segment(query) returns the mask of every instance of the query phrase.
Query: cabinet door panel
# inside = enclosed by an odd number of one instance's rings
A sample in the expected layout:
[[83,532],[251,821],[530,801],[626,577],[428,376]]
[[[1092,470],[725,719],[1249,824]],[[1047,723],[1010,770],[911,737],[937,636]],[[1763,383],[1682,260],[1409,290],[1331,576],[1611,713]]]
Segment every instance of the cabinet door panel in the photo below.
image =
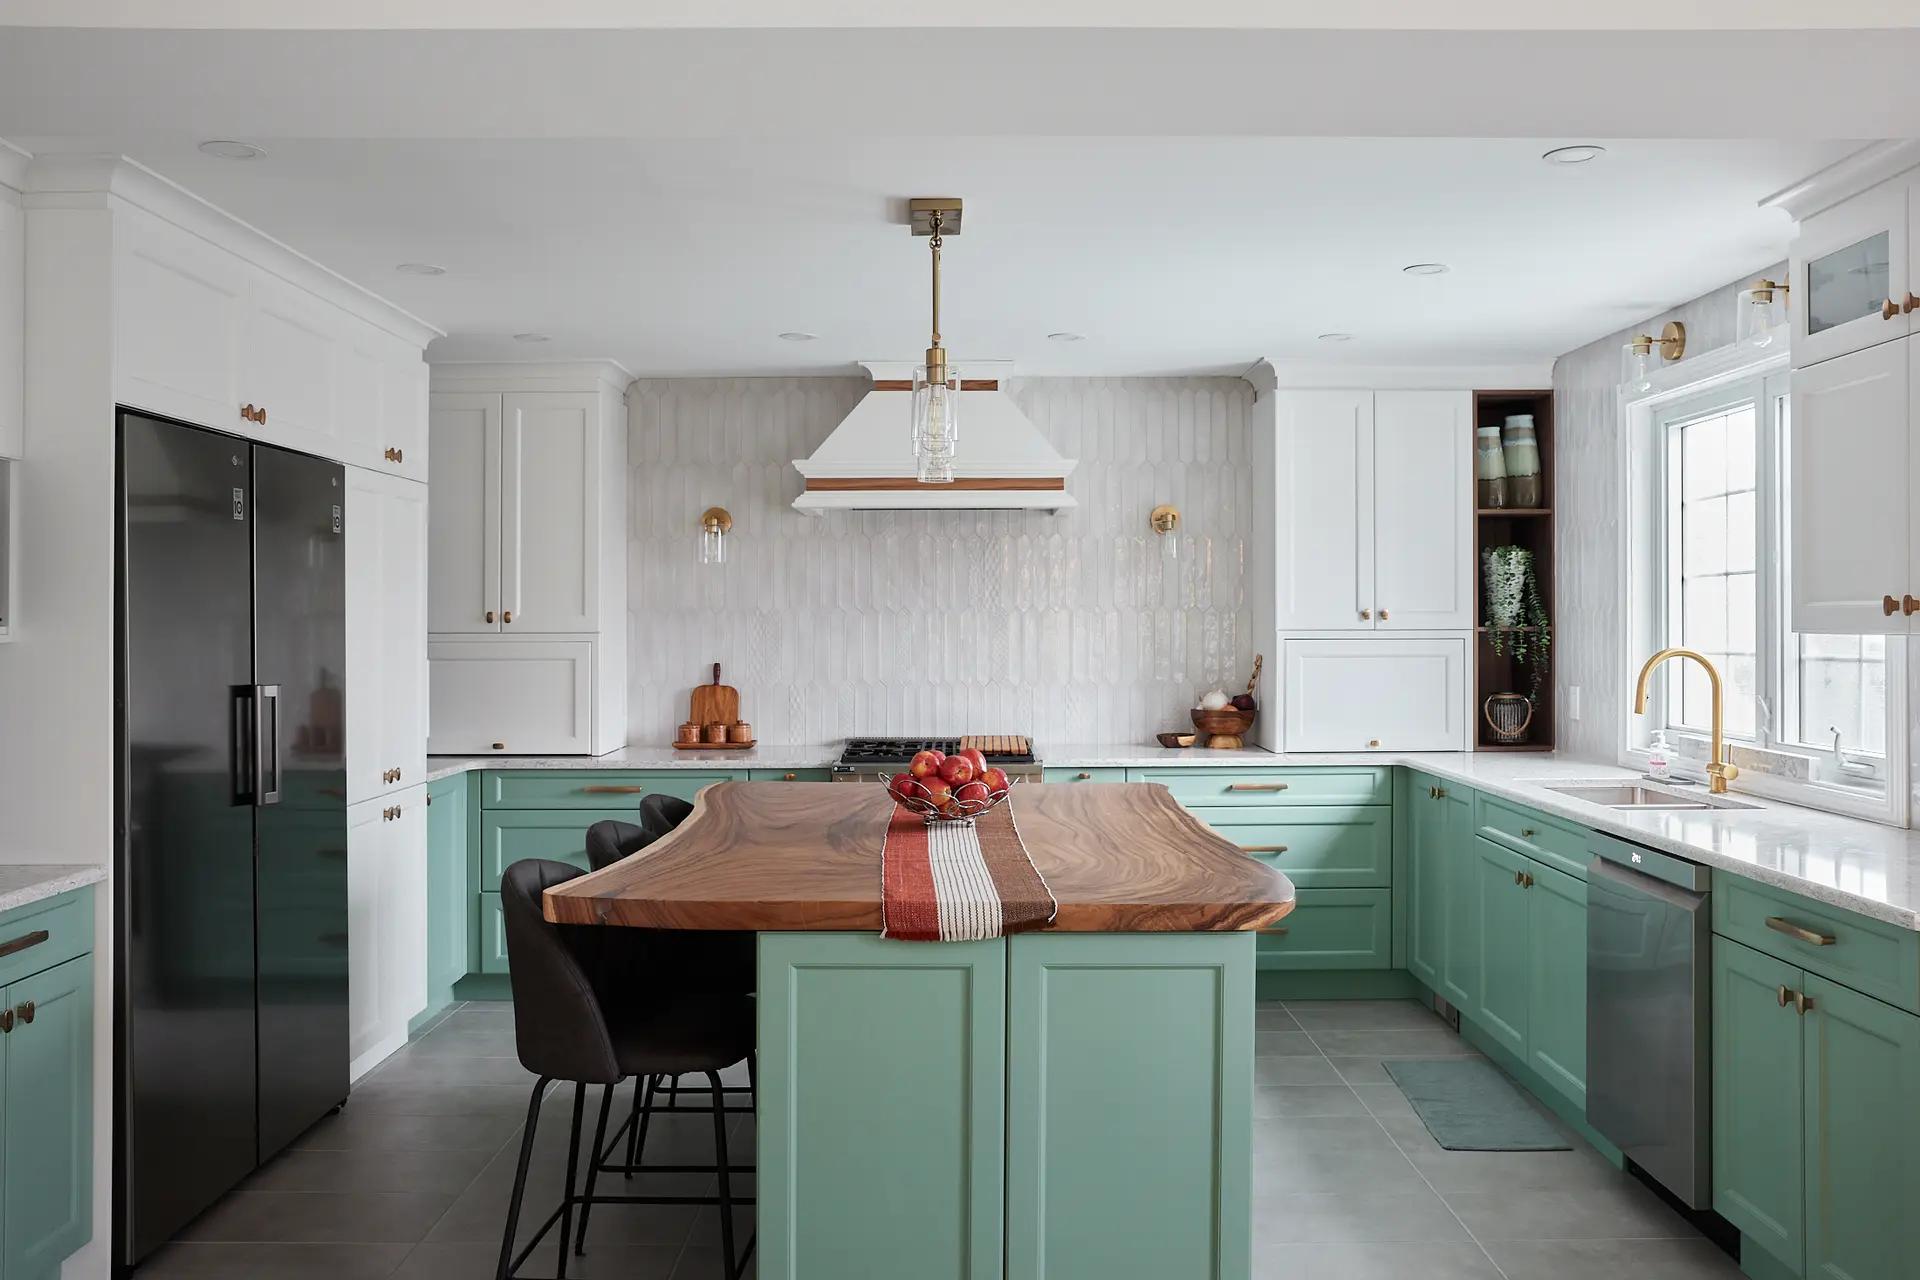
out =
[[1791,601],[1793,629],[1800,632],[1850,634],[1907,632],[1907,618],[1883,607],[1885,598],[1920,589],[1910,576],[1910,354],[1905,343],[1874,346],[1793,373],[1789,429]]
[[501,398],[495,394],[438,393],[431,396],[429,418],[431,494],[430,533],[429,627],[433,633],[496,632],[500,630],[501,514]]
[[[93,1060],[93,957],[83,955],[3,989],[7,1006],[16,1010],[16,1024],[4,1043],[4,1088],[0,1092],[0,1123],[5,1124],[0,1166],[6,1174],[0,1193],[4,1222],[0,1229],[0,1273],[10,1277],[57,1277],[62,1261],[92,1236]],[[34,1020],[25,1023],[17,1011],[32,1002]]]
[[427,619],[429,501],[427,487],[414,481],[388,478],[381,508],[381,650],[385,669],[381,726],[381,756],[395,773],[394,786],[409,786],[425,781],[428,702]]
[[469,842],[469,775],[461,774],[428,783],[427,841],[428,861],[427,978],[429,995],[435,998],[469,972],[471,921],[475,901],[471,879],[471,850]]
[[25,216],[17,195],[8,190],[0,190],[0,458],[20,458],[24,453]]
[[1371,611],[1374,547],[1373,480],[1374,458],[1373,394],[1365,391],[1284,391],[1276,393],[1276,526],[1277,618],[1281,630],[1372,630],[1373,624],[1361,611]]
[[1803,987],[1813,1004],[1805,1019],[1806,1149],[1806,1276],[1823,1280],[1851,1280],[1910,1275],[1920,1259],[1920,1070],[1920,1018],[1809,973]]
[[320,456],[338,459],[348,458],[346,432],[338,403],[341,384],[340,356],[347,316],[329,304],[263,270],[250,270],[249,303],[243,335],[240,383],[241,397],[267,410],[267,422],[254,430],[260,438]]
[[1408,639],[1374,637],[1353,639],[1293,640],[1284,641],[1283,695],[1286,751],[1389,751],[1464,750],[1466,746],[1466,638]]
[[575,633],[597,629],[600,540],[600,443],[599,398],[592,394],[520,393],[503,396],[502,473],[502,616],[516,632]]
[[428,995],[428,946],[430,923],[428,845],[428,803],[425,783],[391,796],[395,817],[386,834],[386,853],[391,864],[386,873],[388,886],[382,925],[389,941],[385,957],[389,966],[382,976],[384,1000],[383,1021],[403,1031],[426,1006]]
[[1462,845],[1470,811],[1470,797],[1417,774],[1410,779],[1411,820],[1409,824],[1411,844],[1407,861],[1409,880],[1408,966],[1413,975],[1433,991],[1444,993],[1454,865],[1468,855]]
[[378,1061],[388,1030],[384,1023],[381,977],[391,964],[387,954],[392,944],[384,924],[388,916],[383,902],[391,891],[388,831],[392,822],[384,816],[389,807],[385,796],[349,807],[348,816],[349,1053],[356,1079]]
[[1587,885],[1582,881],[1538,862],[1524,869],[1534,877],[1528,893],[1529,937],[1527,970],[1530,978],[1527,1061],[1543,1080],[1558,1089],[1584,1112],[1586,1103],[1587,1051]]
[[1525,1058],[1532,982],[1528,970],[1529,924],[1529,893],[1516,878],[1532,867],[1528,860],[1478,836],[1473,841],[1472,891],[1477,896],[1478,936],[1473,942],[1478,957],[1475,1020],[1508,1051]]
[[1801,1275],[1804,1246],[1804,1131],[1800,1122],[1803,1093],[1802,1019],[1779,1000],[1780,989],[1799,990],[1804,979],[1800,969],[1716,935],[1713,939],[1712,1136],[1713,1208],[1771,1255]]
[[1460,391],[1383,391],[1375,393],[1373,514],[1375,534],[1372,604],[1378,629],[1463,630],[1474,626],[1474,581],[1471,393]]
[[1792,358],[1797,369],[1904,336],[1911,330],[1910,316],[1897,312],[1889,318],[1883,311],[1886,300],[1903,301],[1909,259],[1907,187],[1902,183],[1889,183],[1808,218],[1793,245]]
[[428,749],[430,754],[484,754],[492,752],[567,755],[591,752],[592,642],[505,639],[436,641],[429,646],[431,724]]
[[1480,939],[1483,927],[1481,902],[1477,883],[1479,871],[1478,841],[1473,834],[1471,797],[1464,797],[1460,807],[1448,811],[1448,818],[1453,825],[1448,834],[1449,856],[1441,870],[1445,882],[1444,935],[1441,950],[1443,965],[1440,993],[1466,1016],[1478,1018],[1481,964]]
[[235,256],[147,214],[131,212],[115,219],[114,392],[118,402],[242,435],[254,435],[257,429],[240,417],[239,366],[243,320],[248,304],[248,272]]

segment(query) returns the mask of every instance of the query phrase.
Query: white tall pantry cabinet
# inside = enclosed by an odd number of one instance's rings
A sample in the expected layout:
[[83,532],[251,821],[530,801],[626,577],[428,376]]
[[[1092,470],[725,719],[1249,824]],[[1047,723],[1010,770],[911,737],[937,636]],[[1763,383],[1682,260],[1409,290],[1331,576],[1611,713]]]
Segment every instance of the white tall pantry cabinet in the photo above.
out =
[[431,576],[429,610],[432,722],[429,749],[435,753],[600,754],[624,746],[626,687],[626,371],[609,364],[435,365],[429,440],[434,498],[429,529]]

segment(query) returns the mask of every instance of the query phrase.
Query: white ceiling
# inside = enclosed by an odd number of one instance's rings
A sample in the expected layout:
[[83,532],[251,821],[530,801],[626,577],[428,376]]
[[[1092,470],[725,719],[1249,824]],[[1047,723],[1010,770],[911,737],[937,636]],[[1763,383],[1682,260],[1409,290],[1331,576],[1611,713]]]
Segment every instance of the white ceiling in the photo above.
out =
[[[898,223],[900,197],[954,193],[968,200],[966,230],[949,247],[946,335],[958,358],[1013,358],[1026,373],[1238,372],[1261,356],[1384,364],[1542,361],[1781,258],[1789,225],[1755,202],[1853,148],[1837,139],[1920,135],[1920,94],[1884,92],[1920,62],[1920,31],[1449,32],[1216,30],[91,31],[0,27],[0,134],[33,149],[122,151],[447,331],[435,358],[615,357],[640,374],[824,372],[863,358],[909,358],[925,343],[925,246]],[[1589,139],[1610,147],[1599,163],[1559,169],[1537,159],[1550,144]],[[242,137],[268,148],[259,161],[217,161],[193,149],[206,137]],[[443,277],[398,276],[397,262],[443,264]],[[1453,271],[1415,280],[1398,268],[1438,259]],[[104,20],[153,10],[89,2]],[[0,22],[46,6],[0,0]],[[1198,0],[1195,22],[1220,14],[1232,0]],[[554,337],[536,348],[510,341],[528,329]],[[810,345],[777,340],[796,328],[822,335]],[[1339,347],[1314,341],[1326,330],[1358,335]],[[1058,329],[1087,335],[1076,345],[1046,341]]]

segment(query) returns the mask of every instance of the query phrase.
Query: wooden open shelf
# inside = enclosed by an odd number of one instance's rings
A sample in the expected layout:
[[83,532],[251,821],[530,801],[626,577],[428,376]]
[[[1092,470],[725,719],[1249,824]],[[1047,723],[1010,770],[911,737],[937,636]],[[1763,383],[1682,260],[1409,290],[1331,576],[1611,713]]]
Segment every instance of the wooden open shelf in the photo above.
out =
[[[1476,617],[1474,672],[1475,749],[1486,751],[1549,751],[1554,748],[1556,720],[1551,669],[1546,676],[1524,744],[1493,743],[1482,709],[1488,695],[1503,691],[1528,692],[1533,670],[1493,651],[1481,597],[1484,581],[1480,555],[1486,548],[1514,544],[1531,550],[1543,601],[1557,630],[1558,617],[1554,593],[1554,533],[1553,506],[1555,490],[1553,395],[1550,389],[1476,391],[1473,410],[1475,427],[1503,424],[1507,414],[1528,413],[1533,416],[1541,459],[1543,492],[1548,505],[1537,508],[1476,508],[1474,562]],[[1559,640],[1557,636],[1552,658],[1557,658]]]

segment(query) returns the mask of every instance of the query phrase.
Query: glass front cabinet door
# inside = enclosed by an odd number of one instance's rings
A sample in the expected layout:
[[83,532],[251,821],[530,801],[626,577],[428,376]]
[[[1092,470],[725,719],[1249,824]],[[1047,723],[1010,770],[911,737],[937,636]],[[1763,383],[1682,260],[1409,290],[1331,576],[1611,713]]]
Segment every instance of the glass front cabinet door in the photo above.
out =
[[1914,188],[1903,178],[1871,190],[1806,219],[1793,246],[1793,288],[1790,305],[1793,327],[1793,364],[1799,368],[1909,334],[1917,307],[1909,290],[1909,197]]

